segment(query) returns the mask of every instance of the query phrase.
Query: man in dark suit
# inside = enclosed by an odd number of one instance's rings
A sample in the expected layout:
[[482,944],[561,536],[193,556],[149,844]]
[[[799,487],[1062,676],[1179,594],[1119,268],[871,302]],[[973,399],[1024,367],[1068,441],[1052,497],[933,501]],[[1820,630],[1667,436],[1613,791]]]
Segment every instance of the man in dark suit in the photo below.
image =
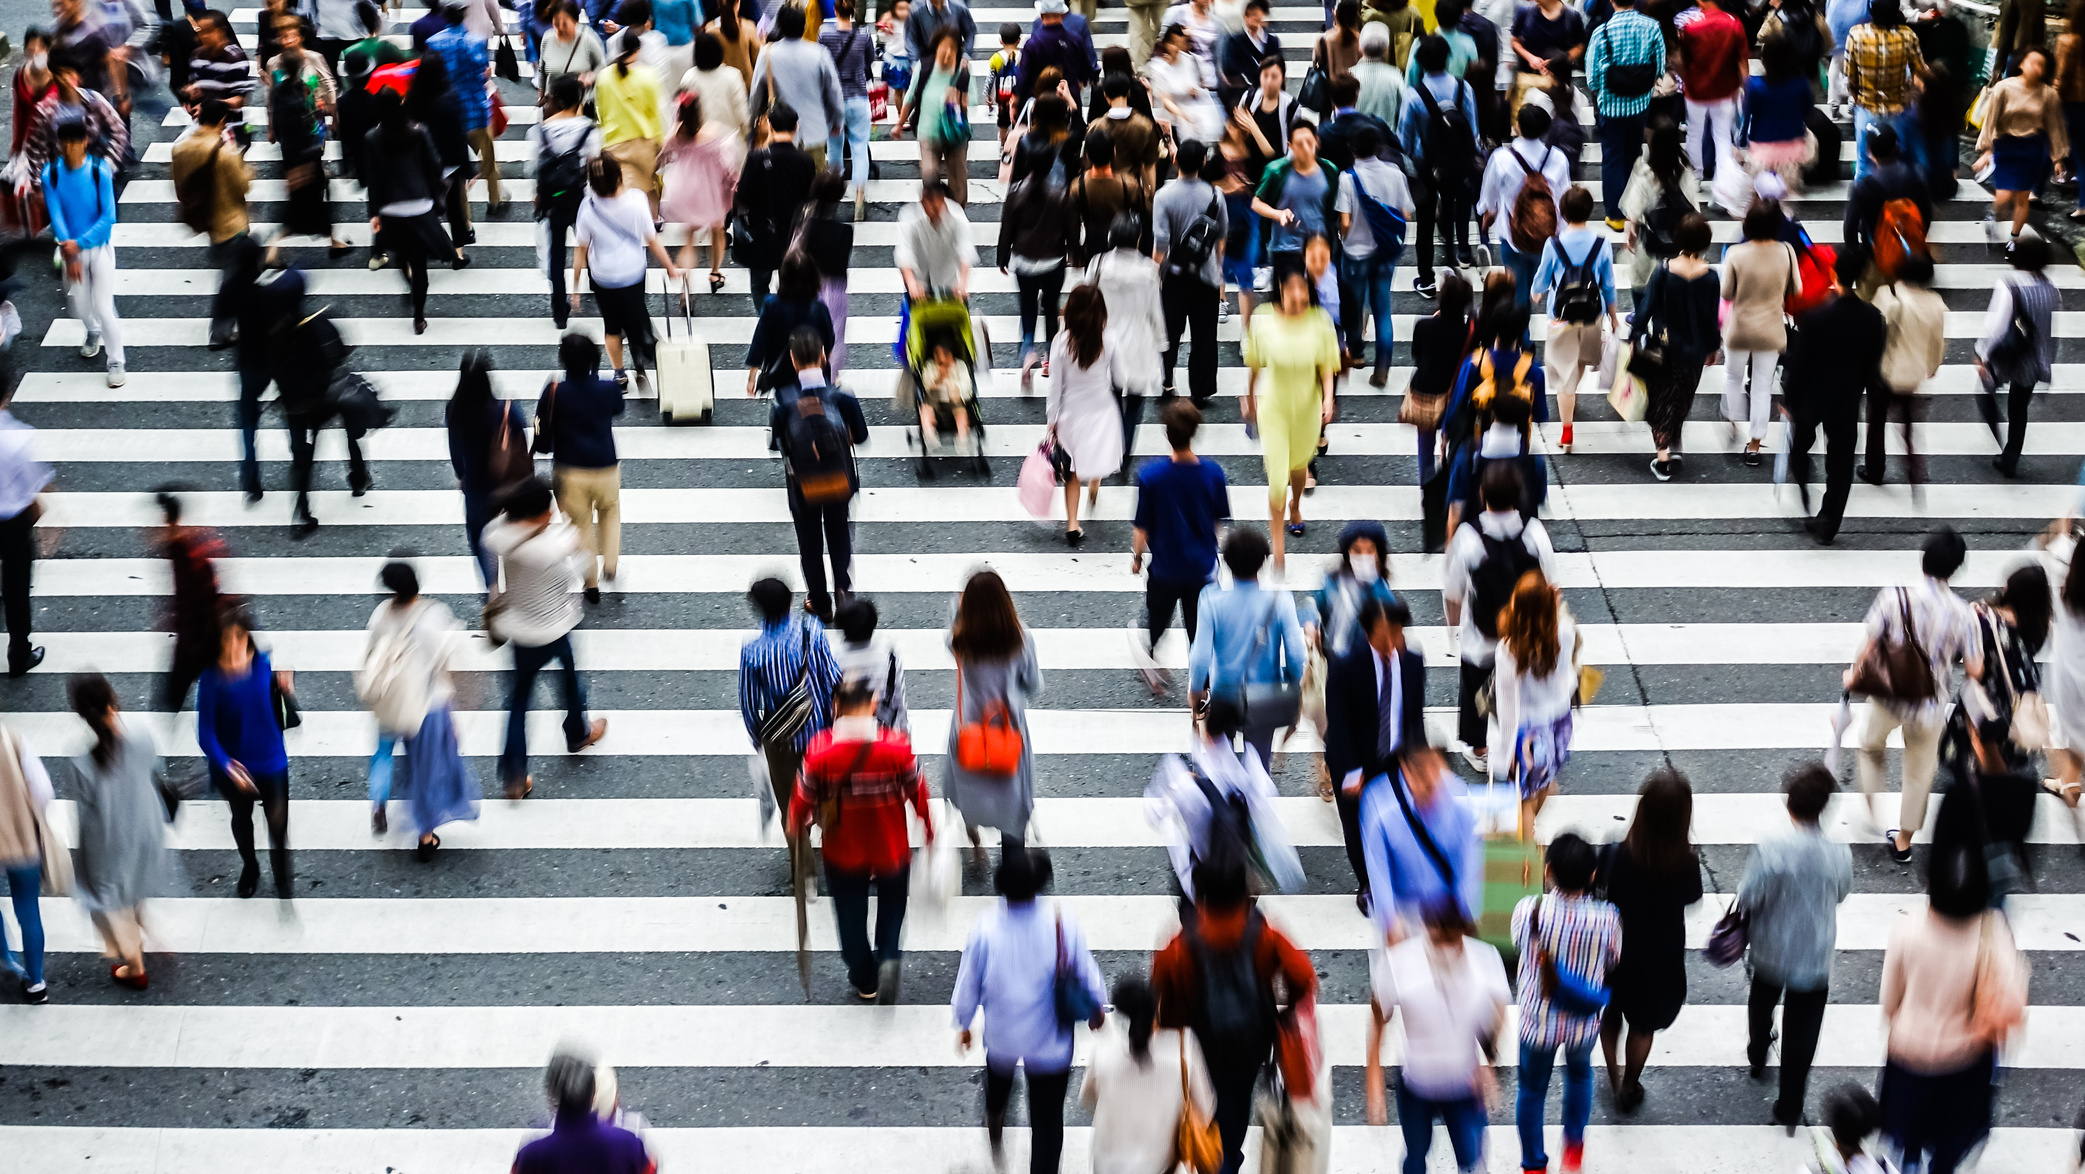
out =
[[1870,264],[1865,250],[1848,244],[1837,254],[1831,299],[1798,318],[1785,356],[1784,394],[1791,421],[1789,478],[1796,483],[1806,511],[1809,506],[1809,453],[1820,428],[1825,440],[1825,490],[1817,514],[1805,523],[1806,532],[1822,546],[1832,543],[1841,524],[1854,473],[1860,402],[1864,391],[1870,395],[1871,414],[1890,392],[1880,377],[1879,365],[1887,336],[1882,312],[1850,292]]
[[750,288],[756,311],[764,304],[773,272],[778,269],[794,228],[795,215],[807,201],[817,168],[811,157],[795,145],[798,116],[787,104],[777,104],[768,114],[771,137],[768,146],[749,152],[736,190],[734,213],[746,228],[748,240],[734,248],[734,257],[749,270]]
[[1357,879],[1357,903],[1365,914],[1369,907],[1369,888],[1361,838],[1359,812],[1363,788],[1396,767],[1401,749],[1426,743],[1423,721],[1425,682],[1423,656],[1407,647],[1404,632],[1410,621],[1409,609],[1401,602],[1387,604],[1372,598],[1363,603],[1356,618],[1368,642],[1331,663],[1326,680],[1325,766],[1335,787],[1346,850]]

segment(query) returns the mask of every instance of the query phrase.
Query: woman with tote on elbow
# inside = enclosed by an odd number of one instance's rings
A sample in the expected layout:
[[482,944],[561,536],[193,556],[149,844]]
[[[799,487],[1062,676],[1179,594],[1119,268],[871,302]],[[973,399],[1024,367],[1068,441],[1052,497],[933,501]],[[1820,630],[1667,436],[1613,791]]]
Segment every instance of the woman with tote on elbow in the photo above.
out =
[[1051,443],[1068,457],[1072,471],[1063,478],[1067,515],[1066,544],[1076,547],[1086,538],[1079,524],[1079,493],[1082,483],[1089,489],[1088,506],[1096,506],[1101,480],[1119,471],[1125,457],[1121,412],[1116,400],[1117,389],[1124,388],[1129,365],[1123,353],[1107,347],[1105,338],[1110,312],[1098,285],[1080,285],[1066,299],[1063,330],[1050,345],[1051,361],[1056,373],[1049,386],[1046,422]]
[[[1032,737],[1025,718],[1028,703],[1044,689],[1033,636],[1022,625],[1001,575],[987,570],[972,575],[959,597],[948,641],[956,663],[957,696],[949,727],[944,794],[963,817],[978,860],[984,859],[978,828],[989,827],[999,830],[1004,856],[1022,848],[1033,807],[1034,773]],[[972,732],[973,747],[980,740],[973,731],[1009,730],[1017,739],[1013,761],[981,759],[963,744],[965,732]]]

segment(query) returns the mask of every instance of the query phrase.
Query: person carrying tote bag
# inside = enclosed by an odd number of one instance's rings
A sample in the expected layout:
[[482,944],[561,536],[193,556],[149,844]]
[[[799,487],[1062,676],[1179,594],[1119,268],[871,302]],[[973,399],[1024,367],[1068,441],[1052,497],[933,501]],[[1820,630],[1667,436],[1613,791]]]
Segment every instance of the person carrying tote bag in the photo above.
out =
[[971,577],[959,597],[948,641],[958,669],[958,708],[951,716],[943,792],[963,817],[973,847],[981,854],[979,827],[996,827],[1008,849],[1021,846],[1032,811],[1034,787],[1033,740],[1026,722],[1026,706],[1044,687],[1033,638],[1022,625],[1003,580],[995,571],[981,571]]

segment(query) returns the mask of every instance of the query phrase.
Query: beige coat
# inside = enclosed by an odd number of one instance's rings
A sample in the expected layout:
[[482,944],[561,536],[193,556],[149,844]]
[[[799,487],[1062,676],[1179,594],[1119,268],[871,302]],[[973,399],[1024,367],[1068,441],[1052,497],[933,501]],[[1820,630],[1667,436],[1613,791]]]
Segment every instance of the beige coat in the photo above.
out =
[[1887,331],[1885,349],[1879,369],[1884,382],[1898,393],[1910,393],[1936,374],[1944,360],[1946,306],[1940,295],[1930,289],[1904,284],[1893,284],[1879,288],[1871,304],[1883,313]]
[[1801,286],[1795,251],[1783,241],[1747,241],[1728,248],[1723,258],[1721,296],[1730,303],[1724,326],[1723,343],[1726,350],[1752,352],[1781,352],[1788,346],[1783,303],[1788,294]]

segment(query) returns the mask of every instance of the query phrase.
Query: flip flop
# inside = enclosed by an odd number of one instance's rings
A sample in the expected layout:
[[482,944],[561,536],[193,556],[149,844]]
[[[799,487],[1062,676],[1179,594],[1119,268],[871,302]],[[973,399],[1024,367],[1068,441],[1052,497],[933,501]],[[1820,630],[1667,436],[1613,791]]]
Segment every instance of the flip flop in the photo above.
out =
[[2041,782],[2041,789],[2057,797],[2074,809],[2079,806],[2081,792],[2085,792],[2085,786],[2078,783],[2063,784],[2058,779],[2044,778]]

